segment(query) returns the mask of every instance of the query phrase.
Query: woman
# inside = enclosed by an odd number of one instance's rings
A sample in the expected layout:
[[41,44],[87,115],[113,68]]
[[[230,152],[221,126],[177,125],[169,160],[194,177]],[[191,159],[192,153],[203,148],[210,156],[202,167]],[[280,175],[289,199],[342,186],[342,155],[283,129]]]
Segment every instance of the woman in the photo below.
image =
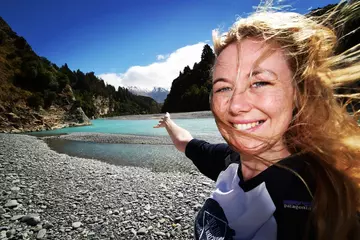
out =
[[216,60],[213,72],[213,86],[211,100],[211,107],[218,129],[228,144],[212,145],[200,140],[193,139],[189,133],[172,122],[168,116],[162,119],[157,127],[166,127],[177,148],[185,153],[204,174],[216,181],[216,188],[196,217],[195,228],[195,239],[360,239],[359,221],[357,213],[360,206],[359,189],[360,149],[358,141],[360,133],[356,120],[346,112],[346,107],[340,105],[335,97],[333,89],[342,83],[346,83],[360,78],[359,52],[348,52],[337,57],[333,54],[337,39],[333,31],[313,19],[296,13],[279,13],[262,11],[237,21],[227,33],[220,36],[216,31],[213,38]]

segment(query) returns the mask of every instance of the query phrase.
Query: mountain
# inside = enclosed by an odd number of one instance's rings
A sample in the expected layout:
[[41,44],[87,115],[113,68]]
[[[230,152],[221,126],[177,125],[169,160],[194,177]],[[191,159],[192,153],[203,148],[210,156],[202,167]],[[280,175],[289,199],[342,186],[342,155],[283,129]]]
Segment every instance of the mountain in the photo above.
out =
[[131,86],[126,88],[130,90],[129,91],[136,95],[147,96],[153,98],[156,102],[161,103],[163,103],[169,92],[169,91],[164,88],[158,87],[154,87],[152,90],[144,89],[134,86]]
[[57,66],[48,61],[46,58],[37,56],[24,38],[17,35],[0,16],[0,132],[17,132],[41,130],[65,127],[67,126],[88,125],[90,121],[79,106],[75,105],[75,98],[72,90],[68,83],[68,79],[62,73],[58,71]]

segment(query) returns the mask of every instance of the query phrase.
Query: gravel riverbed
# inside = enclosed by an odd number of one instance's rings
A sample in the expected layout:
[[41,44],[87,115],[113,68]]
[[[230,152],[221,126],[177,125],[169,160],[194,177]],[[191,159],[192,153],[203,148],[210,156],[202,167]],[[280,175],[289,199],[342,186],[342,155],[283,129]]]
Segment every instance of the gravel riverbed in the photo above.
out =
[[190,173],[168,172],[153,172],[144,168],[116,166],[95,160],[72,157],[52,151],[43,141],[32,136],[22,135],[0,134],[0,239],[130,239],[193,239],[193,219],[213,187],[213,182],[202,176],[197,170]]
[[[160,145],[173,145],[173,143],[168,135],[162,136],[142,136],[138,135],[116,134],[102,133],[80,132],[74,132],[76,133],[65,134],[67,135],[49,136],[43,138],[58,138],[66,140],[81,141],[99,143],[107,143],[128,144],[137,144]],[[192,137],[204,140],[210,143],[225,143],[224,139],[222,138],[220,134],[216,135],[196,135],[196,134]]]

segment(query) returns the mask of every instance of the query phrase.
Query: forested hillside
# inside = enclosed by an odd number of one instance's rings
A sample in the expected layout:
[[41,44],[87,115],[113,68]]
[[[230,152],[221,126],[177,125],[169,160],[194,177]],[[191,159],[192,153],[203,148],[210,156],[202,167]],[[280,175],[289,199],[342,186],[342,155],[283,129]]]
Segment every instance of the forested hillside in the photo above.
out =
[[175,80],[173,80],[170,92],[165,100],[162,108],[162,112],[189,112],[194,111],[209,110],[209,95],[211,88],[212,84],[210,75],[210,71],[212,67],[214,62],[215,56],[212,50],[209,45],[205,45],[201,56],[201,60],[199,63],[195,63],[192,69],[187,65],[184,69]]
[[67,84],[68,80],[66,76],[57,70],[57,67],[45,58],[37,56],[23,37],[19,37],[7,24],[1,17],[0,20],[0,131],[5,132],[15,132],[39,130],[68,126],[90,124],[88,119],[80,108],[74,105],[74,96],[71,87]]
[[93,72],[84,73],[79,70],[71,71],[66,64],[60,68],[45,58],[38,56],[24,38],[17,35],[0,16],[0,132],[17,132],[50,129],[68,126],[91,124],[87,118],[128,114],[158,113],[161,107],[152,99],[148,97],[137,96],[122,88],[116,89],[95,76]]
[[149,97],[142,96],[138,96],[132,93],[127,88],[118,87],[118,89],[111,85],[107,85],[104,81],[95,76],[94,72],[84,73],[79,70],[75,71],[71,71],[66,63],[58,70],[62,73],[66,75],[72,88],[74,91],[77,102],[78,105],[82,107],[87,116],[91,117],[123,115],[132,114],[143,114],[158,113],[160,110],[160,106],[156,101]]

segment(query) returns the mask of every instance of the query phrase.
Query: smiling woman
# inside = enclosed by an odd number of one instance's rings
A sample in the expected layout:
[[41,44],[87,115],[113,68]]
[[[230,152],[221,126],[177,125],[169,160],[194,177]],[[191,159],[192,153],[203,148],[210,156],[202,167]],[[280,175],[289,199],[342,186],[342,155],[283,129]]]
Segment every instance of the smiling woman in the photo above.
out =
[[[193,138],[189,132],[179,127],[166,115],[160,122],[158,127],[165,127],[178,150],[183,151],[193,162],[203,174],[216,181],[216,187],[199,212],[195,221],[195,239],[202,239],[349,239],[360,239],[360,230],[358,212],[360,208],[360,143],[360,130],[357,124],[357,111],[351,116],[346,112],[347,106],[337,99],[334,90],[341,85],[360,79],[360,44],[340,55],[333,54],[337,39],[334,31],[324,25],[320,20],[295,13],[260,10],[244,19],[238,19],[228,32],[220,35],[216,30],[213,38],[215,51],[217,56],[213,71],[213,87],[211,95],[211,107],[218,128],[227,144],[212,144]],[[345,5],[346,13],[360,12],[360,2]],[[325,19],[331,18],[338,13],[336,7]]]
[[218,57],[214,67],[213,80],[213,87],[212,106],[214,114],[222,120],[221,122],[226,122],[230,129],[220,124],[219,129],[223,136],[225,136],[230,144],[237,147],[240,151],[250,151],[254,153],[262,146],[263,141],[255,141],[251,138],[242,137],[238,137],[237,132],[232,130],[232,127],[238,130],[244,131],[263,139],[277,138],[274,147],[282,150],[277,157],[285,157],[290,155],[285,147],[281,137],[288,127],[292,118],[294,89],[292,85],[292,72],[289,67],[286,59],[279,46],[266,44],[261,39],[248,38],[239,43],[232,43],[221,52]]
[[[214,42],[217,58],[213,74],[214,79],[211,105],[220,132],[231,148],[240,154],[241,164],[241,176],[244,181],[258,179],[275,166],[292,173],[302,182],[312,200],[311,209],[308,220],[303,219],[309,231],[302,236],[312,236],[318,239],[359,239],[359,225],[356,212],[359,208],[359,144],[348,140],[357,138],[360,134],[356,119],[349,117],[345,106],[340,106],[333,92],[333,88],[359,78],[359,52],[355,48],[339,56],[333,55],[337,39],[334,32],[317,21],[295,13],[258,12],[246,19],[241,19],[233,25],[229,32],[222,36],[214,34]],[[286,238],[282,228],[290,223],[281,223],[281,217],[289,216],[287,210],[278,208],[275,202],[278,228],[278,238]],[[290,158],[305,165],[302,171],[288,163]],[[287,183],[293,191],[302,192],[301,187],[293,183]],[[269,191],[272,185],[264,179]],[[293,218],[282,218],[287,222]],[[298,228],[289,227],[300,233]],[[354,5],[354,9],[358,9],[359,5]],[[283,208],[289,205],[284,202]],[[301,156],[298,160],[293,156]],[[298,194],[292,193],[293,198]]]

